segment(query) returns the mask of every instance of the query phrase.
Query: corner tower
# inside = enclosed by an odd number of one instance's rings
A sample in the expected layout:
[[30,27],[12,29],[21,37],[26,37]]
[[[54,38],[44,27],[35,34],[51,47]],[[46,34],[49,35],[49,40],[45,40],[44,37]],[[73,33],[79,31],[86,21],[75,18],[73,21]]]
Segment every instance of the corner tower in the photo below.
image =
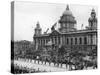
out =
[[76,30],[74,24],[76,24],[76,21],[73,15],[72,16],[72,12],[70,10],[68,4],[67,7],[60,19],[59,21],[60,25],[59,31],[63,33],[64,33]]
[[41,30],[39,22],[37,22],[35,30],[35,34],[33,35],[37,36],[41,35],[42,28]]
[[88,20],[89,25],[89,29],[94,30],[92,29],[97,29],[97,22],[96,13],[94,9],[92,9],[90,16],[90,18]]

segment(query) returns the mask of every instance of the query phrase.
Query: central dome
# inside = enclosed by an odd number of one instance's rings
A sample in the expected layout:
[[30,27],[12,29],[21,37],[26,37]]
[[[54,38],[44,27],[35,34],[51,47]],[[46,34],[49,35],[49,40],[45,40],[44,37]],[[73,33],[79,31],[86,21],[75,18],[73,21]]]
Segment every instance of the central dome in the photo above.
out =
[[60,24],[61,22],[65,22],[68,23],[68,22],[72,23],[76,23],[76,21],[73,15],[72,16],[72,12],[69,10],[69,6],[67,4],[67,7],[62,16],[61,17],[60,21],[59,19]]
[[64,15],[72,15],[72,13],[69,9],[69,8],[68,4],[67,7],[63,14]]

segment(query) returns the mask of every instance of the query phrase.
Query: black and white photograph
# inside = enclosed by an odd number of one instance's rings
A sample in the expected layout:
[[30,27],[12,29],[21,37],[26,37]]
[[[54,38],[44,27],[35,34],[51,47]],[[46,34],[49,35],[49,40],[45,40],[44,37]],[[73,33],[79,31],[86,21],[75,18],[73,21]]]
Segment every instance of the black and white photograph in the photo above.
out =
[[38,2],[18,1],[12,1],[11,4],[11,73],[16,74],[34,73],[53,72],[58,72],[86,70],[97,70],[98,68],[98,34],[98,7],[93,5],[86,5],[72,4],[54,3]]

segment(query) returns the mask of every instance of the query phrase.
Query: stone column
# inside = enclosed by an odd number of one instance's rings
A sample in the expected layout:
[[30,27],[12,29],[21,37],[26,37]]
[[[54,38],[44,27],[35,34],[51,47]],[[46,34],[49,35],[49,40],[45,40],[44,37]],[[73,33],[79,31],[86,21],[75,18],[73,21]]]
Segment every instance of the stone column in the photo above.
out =
[[34,39],[34,43],[36,46],[36,39]]
[[34,39],[35,49],[36,47],[36,39]]
[[91,42],[91,37],[92,36],[88,35],[88,43],[90,46]]
[[38,48],[38,39],[36,39],[36,51]]
[[65,46],[65,34],[63,37],[63,43]]
[[41,38],[40,40],[40,47],[41,45]]
[[53,38],[54,37],[51,37],[52,41],[52,43],[54,43]]
[[55,43],[57,46],[57,35],[55,38]]
[[58,43],[60,46],[60,35],[58,38]]
[[86,36],[87,40],[87,45],[89,45],[89,39],[88,35]]
[[45,37],[45,44],[46,46],[46,41],[47,39]]
[[[73,45],[75,45],[75,37],[73,37]],[[78,39],[77,36],[76,38]]]
[[98,40],[97,33],[96,35],[95,33],[96,39],[96,46],[98,42]]
[[55,43],[55,37],[53,37],[54,45]]
[[43,38],[42,40],[42,47],[43,45]]
[[53,37],[54,39],[54,45],[56,42],[55,37]]
[[96,45],[96,35],[93,35],[93,45]]
[[94,34],[92,37],[93,43],[92,41],[93,46],[95,43],[94,38],[95,40]]
[[62,35],[60,38],[60,45],[62,45]]
[[91,40],[91,45],[93,45],[93,35],[90,36]]
[[80,45],[80,41],[78,36],[77,39],[77,45]]
[[64,43],[64,37],[63,39],[64,36],[62,34],[62,46]]
[[57,46],[58,44],[58,36],[56,37],[57,41]]
[[43,39],[41,39],[41,46],[43,46]]
[[82,45],[84,45],[84,37],[82,35]]
[[41,47],[41,39],[39,39],[39,44]]

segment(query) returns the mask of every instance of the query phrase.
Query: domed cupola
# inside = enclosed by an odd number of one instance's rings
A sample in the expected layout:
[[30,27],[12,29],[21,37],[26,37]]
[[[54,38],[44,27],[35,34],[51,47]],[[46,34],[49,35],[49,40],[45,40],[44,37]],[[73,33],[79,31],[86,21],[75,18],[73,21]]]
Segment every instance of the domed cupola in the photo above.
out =
[[72,13],[69,9],[69,8],[68,4],[67,7],[63,14],[64,15],[72,15]]
[[94,21],[92,20],[97,21],[96,14],[96,13],[94,9],[92,9],[91,14],[91,16],[88,21]]
[[96,13],[94,9],[92,9],[91,15],[92,17],[96,17]]
[[96,13],[94,9],[92,9],[90,16],[90,18],[88,20],[89,24],[89,28],[92,29],[97,29],[97,22]]
[[74,16],[73,16],[71,11],[70,10],[68,4],[67,7],[63,14],[62,15],[59,21],[60,25],[60,29],[58,29],[62,32],[66,32],[73,31],[75,30],[74,25],[75,23],[76,25],[76,21]]

